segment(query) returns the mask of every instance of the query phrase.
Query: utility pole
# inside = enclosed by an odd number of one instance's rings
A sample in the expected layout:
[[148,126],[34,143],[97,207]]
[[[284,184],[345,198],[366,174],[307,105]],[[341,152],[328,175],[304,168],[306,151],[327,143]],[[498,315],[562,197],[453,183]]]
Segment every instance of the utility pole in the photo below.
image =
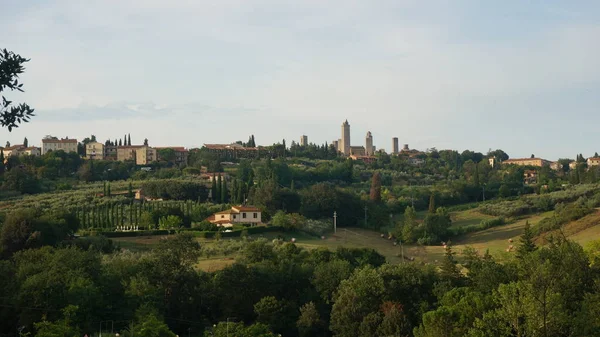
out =
[[338,212],[334,211],[333,220],[334,218],[334,234],[338,233],[337,232],[337,213]]
[[364,219],[365,223],[365,228],[367,228],[367,212],[368,208],[365,204],[364,213],[365,211],[365,221]]

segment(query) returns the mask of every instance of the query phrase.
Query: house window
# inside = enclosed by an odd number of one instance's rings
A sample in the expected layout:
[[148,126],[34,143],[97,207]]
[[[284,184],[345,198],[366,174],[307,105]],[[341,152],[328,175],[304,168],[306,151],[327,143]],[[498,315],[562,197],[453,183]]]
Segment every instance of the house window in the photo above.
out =
[[236,219],[236,215],[233,215],[233,219]]
[[222,220],[224,217],[224,215],[221,215]]
[[253,218],[256,219],[257,217],[257,213],[253,213]]
[[246,213],[242,213],[242,217],[245,218],[246,218]]

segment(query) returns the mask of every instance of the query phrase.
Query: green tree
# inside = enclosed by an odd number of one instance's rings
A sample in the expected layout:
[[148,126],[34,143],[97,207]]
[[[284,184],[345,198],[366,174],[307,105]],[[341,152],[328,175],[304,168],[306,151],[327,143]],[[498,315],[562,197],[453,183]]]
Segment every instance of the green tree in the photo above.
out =
[[452,284],[456,285],[458,281],[463,277],[460,271],[457,266],[457,262],[455,258],[456,253],[452,251],[452,247],[448,241],[445,248],[445,252],[440,269],[440,275],[442,279],[450,281]]
[[170,148],[165,148],[163,149],[159,149],[157,152],[158,156],[162,161],[169,162],[174,162],[176,158],[176,153],[174,149]]
[[502,198],[509,197],[510,195],[510,189],[506,184],[502,184],[499,189],[499,196]]
[[183,222],[181,218],[175,215],[169,215],[165,217],[164,217],[159,220],[159,225],[160,229],[174,229],[178,228],[182,226]]
[[428,208],[429,213],[434,214],[436,210],[435,203],[435,195],[433,193],[430,195],[429,204],[429,210]]
[[129,182],[128,187],[128,196],[129,198],[133,198],[135,196],[133,192],[133,189],[132,184],[133,183]]
[[[18,80],[19,75],[23,73],[25,69],[23,65],[31,60],[22,57],[14,52],[5,49],[0,51],[0,93],[7,89],[11,91],[17,90],[23,92],[22,85]],[[25,122],[29,122],[30,118],[34,116],[34,110],[26,104],[22,103],[18,105],[12,105],[12,101],[6,99],[3,95],[0,105],[0,126],[7,127],[10,132],[20,124]]]
[[417,237],[417,233],[416,210],[412,206],[407,206],[405,210],[403,219],[402,223],[401,234],[402,240],[406,243],[414,243]]
[[4,174],[5,170],[5,159],[3,149],[0,149],[0,175]]
[[534,242],[534,234],[528,221],[526,221],[524,231],[520,238],[520,243],[516,250],[516,256],[520,259],[524,259],[529,253],[534,252],[537,248]]
[[217,185],[217,180],[214,174],[213,173],[212,181],[211,194],[211,198],[213,202],[214,203],[218,203],[218,197],[220,197],[220,194],[218,194]]
[[28,146],[28,140],[26,136],[23,141],[23,146],[27,148]]
[[311,281],[315,288],[321,295],[321,296],[326,303],[331,303],[336,290],[342,281],[348,278],[352,274],[353,268],[351,264],[348,261],[340,259],[333,259],[333,260],[320,263],[315,267]]
[[36,323],[35,322],[34,326],[37,331],[35,335],[37,337],[76,337],[80,336],[80,332],[75,328],[71,326],[70,317],[77,311],[78,307],[70,305],[66,308],[63,311],[65,318],[61,320],[54,322],[49,322],[44,319],[42,322]]
[[300,337],[309,337],[316,336],[323,333],[324,323],[320,316],[320,315],[314,302],[309,302],[300,307],[300,315],[296,323]]
[[168,327],[155,311],[146,307],[142,307],[136,314],[136,323],[134,324],[134,328],[131,335],[138,337],[174,337],[176,336]]
[[217,180],[216,186],[216,190],[215,197],[216,203],[221,203],[222,201],[222,179],[221,174],[219,174]]
[[228,197],[229,191],[227,185],[227,179],[225,178],[222,183],[221,189],[221,193],[220,200],[221,198],[221,203],[225,204],[225,203],[229,202]]
[[370,313],[378,311],[381,296],[384,294],[385,290],[383,278],[379,274],[376,269],[370,267],[366,267],[356,271],[349,279],[342,281],[335,297],[331,313],[331,318],[330,329],[336,336],[349,337],[357,336],[362,319]]

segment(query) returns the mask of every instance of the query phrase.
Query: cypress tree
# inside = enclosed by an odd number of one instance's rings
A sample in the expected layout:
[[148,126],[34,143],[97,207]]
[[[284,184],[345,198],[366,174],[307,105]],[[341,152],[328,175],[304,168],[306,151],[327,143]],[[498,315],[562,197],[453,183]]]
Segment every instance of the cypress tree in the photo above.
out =
[[428,208],[429,213],[434,214],[436,210],[435,203],[435,197],[433,193],[430,195],[429,206],[429,210]]
[[293,178],[291,181],[290,189],[293,191],[295,190],[295,184]]
[[131,146],[132,145],[131,142],[131,138],[129,133],[128,136],[128,145]]
[[237,191],[237,203],[240,204],[244,204],[244,183],[240,181],[238,183],[239,185]]
[[231,203],[236,204],[237,204],[238,191],[237,193],[238,186],[237,179],[234,179],[232,184],[231,193],[231,197],[230,199]]
[[4,154],[2,149],[0,149],[0,175],[4,173],[5,171]]
[[105,180],[103,183],[103,196],[106,196],[107,195],[106,182]]
[[211,198],[214,204],[215,202],[216,204],[217,196],[217,187],[216,177],[214,173],[213,175],[211,191]]
[[218,176],[217,184],[217,189],[215,195],[215,200],[216,200],[218,204],[219,202],[222,197],[222,179],[220,173]]
[[124,225],[124,206],[126,205],[122,204],[121,203],[120,210],[120,215],[119,220],[120,218],[120,224],[123,225]]
[[111,194],[111,187],[109,182],[107,185],[107,194],[110,198]]
[[440,268],[440,275],[442,278],[447,280],[454,284],[456,281],[460,280],[462,276],[456,265],[456,261],[454,257],[456,253],[452,252],[451,244],[448,242],[445,249],[445,252],[441,267]]
[[534,234],[532,230],[528,221],[526,221],[524,231],[520,238],[520,243],[516,250],[516,254],[517,258],[522,259],[530,253],[536,250],[537,248],[533,240],[534,238]]
[[118,146],[123,146],[122,139],[119,139],[118,144]]
[[221,203],[223,203],[223,204],[228,202],[228,197],[227,199],[228,194],[227,181],[227,179],[223,179],[222,185],[221,188]]
[[133,191],[132,184],[133,183],[129,182],[128,189],[128,196],[131,198],[135,197],[134,196]]
[[134,223],[134,206],[133,199],[130,204],[129,211],[129,224],[133,225]]

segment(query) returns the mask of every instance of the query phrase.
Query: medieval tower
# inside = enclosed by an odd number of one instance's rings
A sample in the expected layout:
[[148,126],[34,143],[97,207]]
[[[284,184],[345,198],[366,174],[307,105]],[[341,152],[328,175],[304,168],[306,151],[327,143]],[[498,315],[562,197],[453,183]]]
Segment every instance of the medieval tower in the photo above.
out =
[[341,138],[339,146],[340,146],[340,150],[344,155],[349,156],[350,154],[350,126],[347,120],[342,124],[341,129],[342,131]]
[[370,131],[368,131],[366,135],[365,151],[365,155],[370,156],[371,156],[374,154],[373,143],[373,139],[372,135]]

